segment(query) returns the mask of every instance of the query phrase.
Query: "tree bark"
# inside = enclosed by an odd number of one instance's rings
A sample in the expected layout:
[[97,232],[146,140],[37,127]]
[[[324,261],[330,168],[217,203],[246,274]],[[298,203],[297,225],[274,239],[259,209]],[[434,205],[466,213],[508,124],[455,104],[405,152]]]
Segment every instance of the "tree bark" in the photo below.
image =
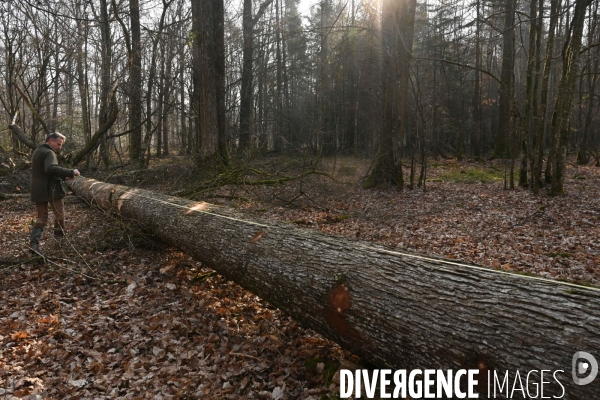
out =
[[193,58],[192,65],[193,98],[191,103],[196,119],[195,127],[200,159],[207,160],[214,158],[226,167],[230,162],[230,157],[228,152],[225,111],[225,56],[224,33],[224,5],[223,0],[213,0],[207,1],[191,0],[192,22],[192,34],[193,38],[192,51]]
[[[108,5],[106,0],[100,0],[100,5],[101,19],[100,23],[101,39],[101,64],[100,79],[101,83],[99,103],[100,101],[100,109],[98,115],[98,126],[102,126],[106,124],[110,117],[110,113],[108,109],[110,100],[109,96],[111,85],[112,46],[112,40],[108,10]],[[104,165],[108,168],[110,163],[110,159],[108,145],[104,134],[99,139],[102,158]]]
[[164,83],[162,99],[163,106],[162,109],[162,123],[163,145],[163,156],[168,156],[170,153],[169,145],[170,127],[169,115],[171,110],[171,88],[173,79],[172,78],[172,63],[174,55],[171,50],[167,50],[167,56],[165,70]]
[[273,148],[276,153],[283,153],[284,149],[284,141],[282,135],[282,76],[281,38],[281,34],[280,7],[281,1],[277,0],[275,3],[275,11],[276,19],[275,30],[276,40],[276,66],[277,70],[276,75],[275,114],[275,125],[273,135]]
[[[572,358],[575,352],[600,350],[600,289],[521,275],[412,254],[346,238],[332,236],[280,222],[257,220],[226,208],[83,178],[69,181],[70,188],[86,200],[131,220],[140,228],[149,231],[166,243],[180,249],[284,311],[307,327],[313,329],[377,366],[407,369],[426,368],[454,369],[463,368],[481,369],[479,377],[484,382],[488,370],[519,372],[523,376],[530,370],[564,370],[558,376],[567,393],[563,399],[594,399],[600,388],[600,379],[586,386],[576,386],[570,376]],[[545,384],[544,395],[561,394],[560,386]]]
[[416,0],[410,0],[396,1],[388,0],[383,2],[383,12],[381,32],[382,50],[382,77],[383,109],[377,158],[365,183],[367,187],[388,183],[397,185],[399,189],[403,189],[404,184],[400,154],[406,122],[405,113],[408,89],[410,61],[412,57],[412,52],[416,6]]
[[475,66],[476,66],[474,83],[473,104],[473,114],[474,124],[472,132],[472,147],[473,155],[477,158],[481,157],[480,147],[481,129],[482,125],[481,98],[481,46],[480,39],[481,25],[480,21],[481,17],[481,11],[480,13],[481,4],[480,0],[476,0],[476,21],[475,44]]
[[35,150],[37,148],[37,144],[26,135],[19,126],[14,123],[16,121],[12,121],[14,122],[8,125],[8,126],[19,141],[31,149]]
[[569,35],[563,51],[563,70],[559,84],[559,92],[555,104],[552,122],[553,137],[559,138],[554,144],[554,153],[552,173],[552,183],[550,195],[564,195],[564,178],[566,167],[567,150],[569,135],[569,117],[571,110],[572,98],[576,76],[578,69],[577,63],[581,47],[586,10],[593,0],[577,0],[575,4],[575,8],[569,31]]
[[[188,133],[187,120],[187,115],[185,107],[186,89],[186,85],[180,85],[179,89],[180,101],[179,99],[180,105],[180,124],[181,146],[181,154],[190,154],[191,146],[187,140]],[[185,52],[185,47],[181,46],[179,54],[179,79],[183,82],[186,77],[185,74],[186,63]]]
[[141,36],[139,0],[130,0],[130,15],[131,37],[130,84],[130,121],[129,125],[132,130],[129,139],[129,156],[132,161],[137,161],[143,157],[142,150],[142,71],[141,67],[142,63],[142,55]]
[[242,24],[243,30],[243,60],[241,78],[240,105],[240,125],[239,148],[242,152],[251,148],[252,132],[251,119],[252,109],[253,87],[252,83],[253,79],[253,36],[253,31],[254,25],[252,19],[252,0],[244,0],[243,5],[243,20]]
[[80,97],[81,107],[81,114],[84,138],[87,142],[92,138],[91,129],[91,122],[89,108],[89,89],[87,69],[85,66],[87,65],[87,29],[83,21],[78,18],[85,12],[81,9],[81,5],[78,0],[76,4],[76,16],[77,32],[78,36],[77,41],[77,54],[76,67],[78,88]]
[[[589,146],[590,148],[590,130],[593,117],[593,111],[595,100],[595,96],[596,84],[598,79],[599,63],[599,58],[591,55],[590,49],[588,49],[588,58],[587,62],[588,66],[592,65],[591,57],[594,59],[593,64],[587,75],[587,89],[589,93],[587,109],[583,130],[583,136],[579,144],[577,154],[577,164],[582,165],[589,163],[590,159]],[[589,20],[588,23],[588,43],[593,43],[595,38],[598,21],[598,1],[596,1]]]
[[[590,160],[590,156],[588,148],[590,147],[590,132],[593,115],[593,109],[595,101],[595,95],[596,83],[598,79],[598,74],[594,72],[594,75],[588,74],[588,87],[589,95],[585,123],[583,130],[583,136],[579,145],[577,156],[577,164],[582,165],[588,164]],[[596,57],[591,71],[598,71],[599,61]]]
[[504,26],[502,52],[502,64],[501,77],[502,85],[500,89],[499,108],[498,132],[495,143],[494,152],[494,157],[501,158],[509,158],[512,154],[513,143],[509,143],[511,136],[511,109],[513,101],[514,79],[514,54],[515,28],[514,24],[515,18],[516,0],[506,0],[505,13],[506,11]]
[[160,46],[162,47],[161,51],[160,62],[161,67],[159,75],[157,99],[156,132],[156,155],[158,158],[162,157],[163,127],[164,119],[163,117],[164,113],[164,77],[165,73],[164,52],[164,46]]
[[[542,80],[540,98],[540,108],[535,123],[532,174],[532,190],[534,194],[538,193],[539,187],[543,185],[542,175],[544,131],[545,132],[547,108],[549,96],[549,85],[555,36],[555,32],[558,21],[558,12],[561,6],[561,0],[551,0],[551,8],[550,12],[551,16],[549,24],[545,61]],[[544,14],[540,13],[540,18]]]
[[59,97],[60,75],[61,67],[59,54],[57,51],[54,55],[54,65],[55,71],[53,81],[52,111],[52,114],[50,119],[49,130],[54,133],[58,124],[58,111]]
[[538,23],[537,14],[538,0],[530,0],[530,13],[531,19],[529,29],[529,44],[527,65],[526,74],[526,90],[523,115],[521,119],[520,142],[520,156],[521,162],[519,172],[519,186],[526,186],[528,183],[528,164],[531,145],[530,135],[531,129],[531,121],[535,119],[536,108],[532,107],[533,101],[533,97],[538,95],[534,90],[535,84],[534,79],[538,76],[533,74],[536,60],[537,27]]

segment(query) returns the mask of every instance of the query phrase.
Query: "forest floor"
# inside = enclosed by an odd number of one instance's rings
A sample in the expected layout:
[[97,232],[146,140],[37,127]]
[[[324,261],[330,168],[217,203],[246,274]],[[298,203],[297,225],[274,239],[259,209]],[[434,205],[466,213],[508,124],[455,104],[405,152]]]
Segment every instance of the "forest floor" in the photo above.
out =
[[[334,374],[340,364],[361,363],[356,358],[310,330],[303,329],[288,316],[176,250],[168,247],[71,195],[67,199],[69,238],[59,243],[46,232],[42,245],[49,258],[45,264],[28,252],[27,237],[35,213],[26,195],[0,200],[0,398],[63,399],[74,398],[333,399],[339,392]],[[363,189],[360,183],[371,161],[345,157],[335,159],[269,158],[251,161],[234,173],[218,176],[208,168],[195,168],[177,157],[154,161],[149,170],[98,174],[98,179],[175,194],[183,194],[214,203],[225,204],[264,219],[275,219],[322,231],[496,268],[600,286],[600,167],[568,165],[565,197],[548,197],[543,189],[538,196],[525,189],[504,190],[505,167],[501,162],[473,163],[451,160],[431,161],[425,189],[399,191],[393,187]],[[322,175],[309,174],[315,167]]]

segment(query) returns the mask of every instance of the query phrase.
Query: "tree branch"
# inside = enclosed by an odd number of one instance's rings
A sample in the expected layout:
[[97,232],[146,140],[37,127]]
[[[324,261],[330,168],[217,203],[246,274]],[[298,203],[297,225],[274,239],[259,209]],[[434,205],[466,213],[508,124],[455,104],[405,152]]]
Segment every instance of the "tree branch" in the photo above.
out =
[[264,13],[265,13],[267,8],[273,1],[274,0],[267,0],[261,4],[255,16],[252,20],[252,26],[253,28],[260,19]]
[[70,161],[73,166],[75,166],[84,159],[87,154],[95,149],[98,143],[100,138],[110,129],[116,120],[119,112],[118,104],[115,97],[117,86],[118,88],[118,79],[112,87],[110,96],[112,109],[110,114],[106,122],[101,126],[97,130],[92,137],[85,146],[72,157]]
[[479,68],[457,62],[452,61],[443,59],[432,58],[422,57],[413,57],[414,59],[421,60],[425,60],[441,62],[457,66],[475,70],[485,74],[492,78],[492,79],[496,81],[503,86],[505,86],[505,84],[497,77],[492,73],[489,71]]
[[596,47],[600,46],[600,42],[599,42],[592,44],[582,49],[579,53],[580,54],[581,54],[595,47]]
[[29,138],[27,137],[18,125],[16,125],[16,119],[18,114],[18,110],[15,114],[11,123],[8,127],[15,135],[18,139],[20,141],[28,147],[32,149],[35,149],[36,147],[35,143]]
[[34,117],[42,126],[46,135],[50,134],[50,132],[45,122],[39,114],[33,105],[27,94],[23,91],[21,89],[18,85],[14,85],[14,86],[20,94]]

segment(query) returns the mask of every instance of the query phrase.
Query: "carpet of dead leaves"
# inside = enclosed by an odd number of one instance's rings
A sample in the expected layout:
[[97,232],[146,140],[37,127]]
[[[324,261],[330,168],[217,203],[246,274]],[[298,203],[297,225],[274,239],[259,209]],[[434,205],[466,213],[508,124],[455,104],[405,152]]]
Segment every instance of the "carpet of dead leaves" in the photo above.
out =
[[251,293],[215,274],[185,255],[156,243],[73,197],[67,197],[68,222],[71,228],[68,239],[59,242],[46,232],[42,245],[48,257],[47,264],[34,257],[27,251],[27,233],[34,213],[27,197],[0,201],[0,241],[3,249],[0,258],[0,399],[286,399],[328,399],[340,391],[331,378],[342,360],[352,358],[333,344],[298,324]]
[[[43,245],[50,257],[46,265],[32,258],[24,245],[34,211],[26,198],[12,198],[0,202],[0,239],[2,246],[0,275],[0,395],[35,398],[80,398],[333,399],[340,392],[332,376],[340,364],[360,361],[252,295],[175,250],[164,247],[126,225],[70,196],[67,204],[71,229],[68,242],[59,243],[47,236]],[[600,286],[600,167],[568,165],[564,197],[548,197],[544,189],[536,196],[525,188],[503,189],[504,164],[445,161],[431,163],[425,188],[399,190],[393,187],[365,189],[360,185],[371,161],[346,158],[322,160],[317,167],[331,176],[313,175],[279,185],[224,185],[200,192],[196,198],[233,207],[264,219],[276,219],[330,233],[505,270]],[[109,181],[174,194],[198,178],[196,169],[169,159],[150,171],[111,175]],[[275,177],[300,175],[310,162],[275,159],[250,168],[267,170]],[[248,174],[247,182],[264,177]]]

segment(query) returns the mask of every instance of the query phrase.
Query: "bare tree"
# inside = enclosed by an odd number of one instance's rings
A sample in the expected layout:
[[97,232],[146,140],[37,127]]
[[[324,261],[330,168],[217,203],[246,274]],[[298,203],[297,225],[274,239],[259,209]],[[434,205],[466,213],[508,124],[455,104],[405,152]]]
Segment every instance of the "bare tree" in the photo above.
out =
[[555,103],[552,120],[552,133],[554,153],[555,157],[549,161],[553,163],[552,168],[552,185],[550,195],[560,195],[564,194],[564,180],[569,133],[569,125],[568,120],[571,109],[572,97],[574,89],[575,80],[578,69],[578,60],[581,47],[586,11],[592,0],[576,0],[573,18],[570,24],[567,38],[563,52],[563,69],[558,88],[558,95]]
[[247,150],[251,148],[253,132],[251,119],[252,113],[252,102],[254,92],[253,81],[254,40],[254,29],[258,21],[264,14],[268,7],[274,0],[267,0],[262,3],[254,17],[252,14],[252,0],[244,0],[243,5],[243,15],[242,19],[243,33],[243,61],[241,82],[240,103],[240,142],[239,144],[240,150]]
[[412,50],[416,7],[416,0],[391,1],[384,1],[382,28],[382,57],[383,61],[382,70],[383,115],[379,143],[379,150],[367,182],[368,186],[384,183],[392,183],[402,189],[404,182],[400,157],[400,149],[406,124],[405,111],[408,88],[409,69]]

